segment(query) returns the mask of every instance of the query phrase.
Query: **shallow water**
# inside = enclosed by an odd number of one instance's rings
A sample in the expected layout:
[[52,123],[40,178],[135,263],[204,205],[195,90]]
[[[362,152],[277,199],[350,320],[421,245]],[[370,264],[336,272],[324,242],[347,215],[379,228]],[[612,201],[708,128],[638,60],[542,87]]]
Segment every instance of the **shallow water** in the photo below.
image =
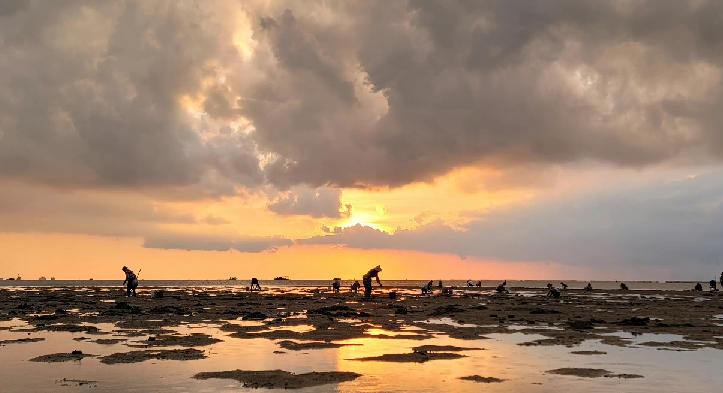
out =
[[[565,391],[603,392],[618,391],[655,392],[714,392],[723,384],[723,375],[719,372],[723,351],[707,348],[686,352],[659,351],[655,348],[607,346],[595,341],[588,341],[574,348],[555,346],[528,347],[516,344],[546,337],[540,335],[519,333],[489,334],[487,340],[458,340],[439,334],[428,340],[404,340],[403,335],[420,329],[414,326],[397,333],[370,326],[367,337],[337,342],[358,345],[335,348],[298,351],[282,350],[274,340],[262,338],[242,339],[230,337],[215,324],[194,323],[168,328],[182,334],[205,333],[225,341],[197,349],[205,350],[209,357],[201,360],[181,361],[164,361],[152,360],[140,363],[107,365],[94,358],[86,358],[81,361],[62,363],[34,363],[26,360],[40,355],[76,350],[98,355],[135,350],[122,344],[101,345],[88,341],[74,341],[73,338],[88,337],[92,340],[116,337],[111,335],[90,335],[86,333],[51,332],[17,332],[0,329],[0,340],[23,338],[44,337],[46,341],[22,344],[10,344],[0,347],[0,377],[3,392],[74,392],[88,387],[63,386],[55,381],[65,378],[98,381],[95,390],[106,392],[191,392],[268,391],[242,388],[240,383],[231,380],[211,379],[202,381],[191,378],[195,373],[204,371],[245,370],[270,370],[279,369],[299,373],[314,371],[350,371],[364,375],[354,381],[298,390],[302,392],[423,392],[483,390],[487,392],[522,393]],[[450,345],[485,349],[459,352],[467,357],[451,360],[435,360],[423,364],[409,363],[362,362],[349,359],[395,353],[408,353],[420,345]],[[545,374],[545,371],[564,367],[604,368],[615,373],[641,374],[645,379],[590,378]],[[682,340],[681,336],[611,333],[634,342]],[[462,376],[475,375],[505,379],[503,383],[481,384],[457,379]],[[0,327],[27,328],[23,321],[0,322]],[[585,356],[569,354],[579,350],[608,352],[604,355]],[[96,324],[103,332],[111,332],[117,328],[112,324]],[[129,341],[144,341],[146,337],[140,336]],[[402,334],[393,339],[379,337]]]

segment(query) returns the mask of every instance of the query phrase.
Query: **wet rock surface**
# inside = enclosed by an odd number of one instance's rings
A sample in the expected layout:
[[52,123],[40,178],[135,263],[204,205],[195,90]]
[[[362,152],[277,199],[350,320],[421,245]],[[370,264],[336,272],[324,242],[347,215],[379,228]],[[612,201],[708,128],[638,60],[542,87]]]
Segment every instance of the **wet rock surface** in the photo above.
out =
[[53,363],[75,361],[79,361],[86,357],[94,357],[97,355],[84,354],[80,351],[74,351],[71,353],[57,353],[39,356],[28,360],[34,362],[40,362]]
[[202,372],[193,376],[197,379],[208,379],[213,378],[232,379],[242,383],[244,387],[272,389],[294,389],[317,386],[335,383],[339,383],[354,380],[362,375],[350,372],[340,372],[336,371],[328,372],[313,372],[301,374],[296,374],[281,370],[259,371],[251,371],[235,370],[233,371],[209,372]]
[[626,379],[637,378],[643,378],[643,376],[635,374],[616,374],[610,371],[604,369],[582,368],[561,368],[558,369],[546,371],[546,373],[551,374],[573,376],[588,378],[597,378],[601,377],[614,378],[622,378]]
[[387,362],[410,363],[423,363],[434,360],[445,360],[462,358],[466,356],[455,353],[437,352],[414,351],[416,352],[404,354],[386,354],[378,356],[348,359],[348,360],[361,361],[374,361]]
[[501,379],[493,377],[484,377],[477,375],[474,375],[470,376],[461,377],[458,379],[482,383],[500,383],[506,381],[503,379]]
[[0,340],[0,346],[10,344],[27,343],[43,341],[46,339],[44,338],[39,338],[35,337],[37,338],[26,338],[16,339]]
[[[189,347],[214,344],[202,336],[180,338],[172,328],[195,323],[216,323],[233,338],[256,338],[333,343],[348,339],[369,337],[368,331],[376,326],[386,331],[375,336],[380,339],[424,339],[432,337],[432,331],[454,338],[470,340],[484,339],[487,334],[512,332],[510,326],[516,326],[515,332],[545,336],[520,344],[528,346],[577,346],[587,340],[599,340],[606,345],[633,346],[632,340],[609,336],[613,332],[640,334],[678,334],[680,342],[659,347],[685,349],[712,348],[723,349],[723,327],[715,316],[723,313],[723,293],[710,293],[700,302],[701,295],[691,292],[643,291],[564,291],[560,300],[547,297],[544,289],[527,289],[524,296],[513,294],[495,295],[489,289],[467,288],[464,293],[452,296],[418,296],[418,289],[395,288],[397,299],[392,299],[380,292],[370,300],[364,300],[360,294],[334,294],[314,288],[268,293],[235,292],[223,289],[202,291],[180,288],[141,288],[138,298],[125,298],[123,290],[92,287],[81,290],[70,288],[26,288],[22,294],[4,288],[0,289],[0,320],[19,319],[28,323],[30,327],[6,329],[15,332],[75,332],[87,335],[110,334],[132,337],[154,336],[156,342],[134,340],[128,344],[144,346],[180,345]],[[444,323],[431,325],[424,320],[448,318],[454,323],[465,323],[466,328]],[[283,328],[309,324],[312,328],[301,332]],[[111,323],[116,328],[106,331],[92,325],[101,323]],[[152,298],[151,293],[158,290],[164,290],[163,298]],[[237,322],[258,322],[259,326],[243,326]],[[418,329],[401,335],[404,326]],[[693,345],[686,340],[699,341]],[[344,319],[356,320],[352,324]]]
[[102,363],[107,364],[130,363],[136,363],[154,359],[157,360],[192,360],[205,358],[206,356],[205,352],[197,349],[179,349],[175,350],[146,350],[126,352],[116,353],[99,358]]

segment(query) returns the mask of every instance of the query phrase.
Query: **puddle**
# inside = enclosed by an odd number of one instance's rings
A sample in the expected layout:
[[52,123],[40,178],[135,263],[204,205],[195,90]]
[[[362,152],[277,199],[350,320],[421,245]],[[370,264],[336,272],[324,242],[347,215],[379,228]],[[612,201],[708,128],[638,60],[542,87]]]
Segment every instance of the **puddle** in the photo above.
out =
[[434,318],[422,321],[414,321],[414,323],[433,324],[437,324],[450,325],[455,327],[464,328],[471,328],[480,327],[480,325],[473,324],[461,323],[456,322],[450,318],[444,317],[446,318]]

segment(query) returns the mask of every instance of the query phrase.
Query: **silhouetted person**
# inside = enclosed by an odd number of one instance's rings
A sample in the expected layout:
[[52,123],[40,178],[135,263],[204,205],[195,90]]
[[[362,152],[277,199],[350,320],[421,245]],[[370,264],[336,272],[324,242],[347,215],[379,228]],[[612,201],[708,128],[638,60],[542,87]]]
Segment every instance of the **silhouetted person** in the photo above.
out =
[[258,279],[254,277],[254,278],[251,279],[251,286],[250,291],[259,290],[260,292],[261,288]]
[[138,284],[138,280],[136,274],[125,266],[121,269],[126,273],[126,277],[123,283],[127,289],[127,297],[130,297],[132,291],[132,296],[135,297],[137,296],[136,291]]
[[547,296],[550,297],[559,298],[561,294],[560,291],[551,284],[548,284],[548,291]]
[[620,285],[620,289],[624,291],[630,290],[629,289],[628,287],[625,283],[621,283]]
[[481,280],[478,280],[476,284],[476,287],[481,287],[482,283],[481,284]]
[[355,293],[357,293],[361,286],[357,279],[351,286],[351,291]]
[[568,287],[568,285],[566,283],[562,282],[560,284],[562,288],[562,290],[566,290]]
[[[439,280],[438,283],[438,288],[443,288],[443,285],[442,280]],[[722,272],[722,276],[723,278],[723,274]]]
[[497,286],[496,291],[497,292],[499,293],[508,292],[507,288],[506,287],[507,284],[506,279],[505,281]]
[[375,278],[380,287],[382,287],[378,274],[383,270],[379,265],[372,269],[363,276],[363,283],[365,290],[365,297],[370,299],[372,291],[372,278]]
[[717,286],[717,284],[715,280],[711,280],[709,283],[711,292],[712,291],[718,291]]
[[470,280],[467,281],[467,286],[469,287],[473,287],[475,285],[474,281]]
[[719,281],[722,287],[723,287],[723,273],[722,271]]
[[592,283],[588,283],[584,288],[584,291],[592,291],[593,289],[592,285],[590,284]]
[[338,278],[334,278],[332,285],[334,293],[338,293],[340,292],[341,284],[341,280]]
[[699,283],[697,283],[694,288],[694,291],[703,291],[703,288],[701,284]]
[[429,281],[426,285],[421,288],[422,294],[427,294],[432,292],[433,285],[433,281]]

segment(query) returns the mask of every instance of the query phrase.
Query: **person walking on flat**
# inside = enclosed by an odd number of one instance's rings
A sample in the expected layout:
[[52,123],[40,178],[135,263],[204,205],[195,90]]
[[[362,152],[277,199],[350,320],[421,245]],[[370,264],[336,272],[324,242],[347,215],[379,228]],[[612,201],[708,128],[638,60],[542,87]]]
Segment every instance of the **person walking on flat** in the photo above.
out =
[[126,285],[127,293],[127,297],[131,297],[131,291],[133,297],[136,297],[136,289],[138,285],[138,280],[136,274],[125,266],[121,269],[126,273],[126,277],[122,285]]

